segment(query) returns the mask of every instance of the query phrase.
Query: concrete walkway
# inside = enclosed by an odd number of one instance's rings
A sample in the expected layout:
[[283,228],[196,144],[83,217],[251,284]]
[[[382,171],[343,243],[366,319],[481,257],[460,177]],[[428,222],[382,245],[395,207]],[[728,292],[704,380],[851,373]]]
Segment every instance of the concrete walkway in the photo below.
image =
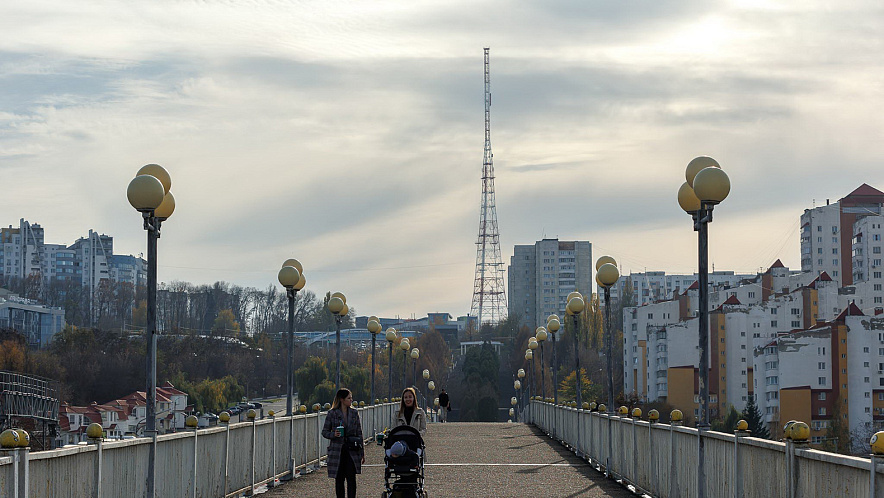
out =
[[[522,498],[630,497],[635,496],[621,486],[605,478],[562,446],[532,427],[521,424],[495,423],[450,423],[430,425],[426,436],[427,458],[425,488],[431,498],[446,498],[503,497]],[[271,490],[261,496],[268,498],[305,498],[334,496],[334,481],[327,477],[327,472],[324,467],[320,472],[311,474]],[[366,446],[366,459],[362,474],[357,477],[358,496],[379,498],[383,490],[383,449],[376,445]]]

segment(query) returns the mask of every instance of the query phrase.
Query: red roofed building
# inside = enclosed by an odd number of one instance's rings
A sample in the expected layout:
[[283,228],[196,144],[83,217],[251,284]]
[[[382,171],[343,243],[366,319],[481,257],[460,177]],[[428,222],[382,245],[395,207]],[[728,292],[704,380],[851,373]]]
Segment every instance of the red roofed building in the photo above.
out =
[[[123,438],[127,436],[143,436],[147,408],[145,391],[137,391],[121,398],[101,405],[96,403],[83,407],[72,406],[64,403],[59,408],[59,434],[56,445],[74,444],[86,440],[86,428],[93,422],[101,425],[107,438]],[[164,385],[157,387],[157,428],[161,434],[185,428],[184,419],[194,408],[187,404],[187,394],[177,389],[167,381]]]

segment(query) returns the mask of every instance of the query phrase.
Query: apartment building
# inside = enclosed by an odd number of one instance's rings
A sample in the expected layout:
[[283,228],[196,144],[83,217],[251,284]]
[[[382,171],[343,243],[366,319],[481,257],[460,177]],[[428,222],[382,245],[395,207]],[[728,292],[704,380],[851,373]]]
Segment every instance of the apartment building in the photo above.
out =
[[561,241],[557,239],[543,239],[531,245],[516,245],[508,267],[508,312],[519,315],[521,324],[532,328],[546,324],[546,317],[554,313],[564,317],[567,295],[576,290],[587,296],[592,290],[592,245],[586,241]]
[[832,204],[827,200],[826,205],[805,210],[800,218],[801,228],[801,271],[817,275],[824,271],[841,286],[854,284],[854,276],[852,256],[853,240],[855,233],[854,225],[865,217],[881,215],[884,202],[884,193],[864,183],[845,197]]
[[141,257],[113,255],[113,237],[89,230],[88,235],[80,238],[70,245],[44,243],[44,229],[38,224],[21,219],[17,227],[0,228],[0,280],[4,277],[25,278],[34,275],[41,275],[45,281],[72,282],[79,283],[93,292],[103,280],[109,279],[115,282],[127,282],[140,286],[146,279],[146,263]]

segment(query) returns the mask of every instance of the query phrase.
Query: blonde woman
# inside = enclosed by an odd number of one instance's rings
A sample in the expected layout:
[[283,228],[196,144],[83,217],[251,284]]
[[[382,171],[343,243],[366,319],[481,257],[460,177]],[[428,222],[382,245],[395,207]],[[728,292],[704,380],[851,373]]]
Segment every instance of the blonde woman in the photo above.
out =
[[413,387],[408,387],[403,391],[401,399],[400,408],[397,414],[397,426],[408,425],[418,430],[423,437],[426,433],[427,428],[425,412],[418,406],[416,393]]

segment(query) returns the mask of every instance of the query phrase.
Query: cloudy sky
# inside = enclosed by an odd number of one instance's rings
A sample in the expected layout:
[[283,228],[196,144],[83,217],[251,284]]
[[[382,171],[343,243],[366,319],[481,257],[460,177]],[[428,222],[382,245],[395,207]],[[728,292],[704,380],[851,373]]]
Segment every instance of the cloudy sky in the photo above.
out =
[[842,197],[864,182],[883,190],[884,70],[884,4],[880,0],[822,1],[611,0],[478,1],[222,1],[81,2],[31,0],[0,5],[0,225],[16,225],[21,217],[43,225],[50,243],[71,243],[92,229],[115,236],[115,253],[137,254],[146,250],[140,216],[126,203],[125,188],[140,165],[158,162],[171,172],[178,207],[160,239],[160,281],[227,282],[263,288],[275,283],[278,266],[289,256],[302,261],[311,291],[342,291],[360,314],[411,316],[444,310],[458,316],[469,311],[474,276],[484,138],[483,47],[491,47],[492,135],[502,253],[508,263],[513,247],[547,237],[593,242],[593,256],[613,255],[624,272],[650,270],[691,273],[696,269],[696,238],[689,219],[675,203],[685,165],[698,154],[717,158],[734,186],[711,226],[710,257],[716,268],[752,273],[780,258],[788,267],[800,268],[798,219],[803,209]]

